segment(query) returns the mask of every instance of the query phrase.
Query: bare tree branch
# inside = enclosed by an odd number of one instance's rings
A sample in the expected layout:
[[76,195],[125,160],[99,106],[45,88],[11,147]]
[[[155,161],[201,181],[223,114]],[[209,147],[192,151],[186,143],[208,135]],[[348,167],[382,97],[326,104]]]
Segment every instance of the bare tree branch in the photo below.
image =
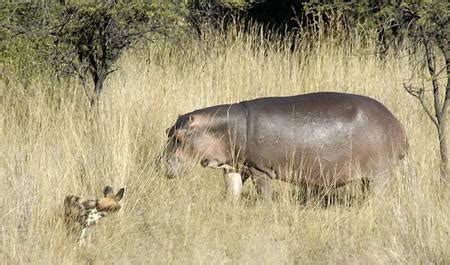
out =
[[438,128],[439,128],[439,126],[438,122],[432,112],[427,106],[424,100],[424,94],[425,90],[422,86],[422,88],[416,88],[411,85],[406,85],[404,82],[403,85],[405,89],[409,94],[413,96],[419,101],[428,117],[430,118],[434,125]]

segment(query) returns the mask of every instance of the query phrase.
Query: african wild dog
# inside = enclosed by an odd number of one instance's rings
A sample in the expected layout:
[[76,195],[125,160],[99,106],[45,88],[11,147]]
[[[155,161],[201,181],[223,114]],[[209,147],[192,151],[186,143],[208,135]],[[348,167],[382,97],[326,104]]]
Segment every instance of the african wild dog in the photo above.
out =
[[81,233],[78,244],[83,245],[87,236],[89,243],[91,238],[90,227],[96,224],[102,218],[113,212],[117,212],[121,207],[119,203],[124,194],[124,188],[121,189],[114,195],[113,190],[110,186],[106,186],[103,190],[104,197],[99,199],[90,199],[82,201],[80,197],[72,195],[66,196],[64,202],[64,219],[68,229],[72,232],[76,231],[77,229],[81,229]]

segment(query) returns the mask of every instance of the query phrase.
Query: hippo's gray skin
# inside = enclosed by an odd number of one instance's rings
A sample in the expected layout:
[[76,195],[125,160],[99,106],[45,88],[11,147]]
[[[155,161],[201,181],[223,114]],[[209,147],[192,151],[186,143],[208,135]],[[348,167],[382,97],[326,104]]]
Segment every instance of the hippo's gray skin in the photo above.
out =
[[200,161],[202,166],[224,169],[224,176],[230,196],[235,199],[239,198],[243,182],[249,177],[253,177],[259,194],[265,197],[270,196],[270,186],[267,179],[278,179],[302,186],[319,187],[338,187],[360,178],[368,189],[369,181],[375,184],[386,181],[392,168],[405,154],[407,147],[406,137],[403,127],[387,108],[373,99],[360,95],[326,92],[286,97],[274,97],[260,98],[239,103],[214,106],[201,109],[179,116],[174,125],[168,129],[168,142],[165,154],[170,174],[179,175],[194,161]]

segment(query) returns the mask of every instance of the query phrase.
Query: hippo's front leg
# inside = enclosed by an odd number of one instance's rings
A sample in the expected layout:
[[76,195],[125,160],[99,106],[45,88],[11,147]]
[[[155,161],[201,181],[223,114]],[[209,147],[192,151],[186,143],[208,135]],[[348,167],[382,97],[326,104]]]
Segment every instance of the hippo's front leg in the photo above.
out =
[[224,182],[225,182],[227,198],[231,200],[233,202],[237,202],[240,198],[242,190],[243,184],[242,177],[239,173],[233,172],[225,172],[224,175]]
[[256,188],[257,193],[260,198],[269,203],[272,199],[272,188],[271,183],[269,177],[268,177],[264,175],[253,176],[253,182]]
[[250,171],[252,180],[257,192],[258,196],[265,201],[270,202],[272,199],[272,191],[271,180],[267,174],[254,168],[251,168]]

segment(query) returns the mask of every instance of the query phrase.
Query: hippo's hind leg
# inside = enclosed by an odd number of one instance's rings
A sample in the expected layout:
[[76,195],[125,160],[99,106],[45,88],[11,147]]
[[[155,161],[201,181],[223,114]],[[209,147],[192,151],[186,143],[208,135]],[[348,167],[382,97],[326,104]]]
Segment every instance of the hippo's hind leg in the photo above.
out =
[[389,181],[392,177],[391,173],[386,171],[381,173],[380,173],[371,177],[372,178],[365,178],[361,179],[363,198],[368,198],[370,193],[370,196],[375,198],[379,198],[383,197],[383,195],[389,183]]
[[315,200],[320,200],[323,195],[323,190],[321,187],[313,185],[299,184],[294,191],[292,195],[293,195],[295,200],[299,201],[301,205],[305,205]]

